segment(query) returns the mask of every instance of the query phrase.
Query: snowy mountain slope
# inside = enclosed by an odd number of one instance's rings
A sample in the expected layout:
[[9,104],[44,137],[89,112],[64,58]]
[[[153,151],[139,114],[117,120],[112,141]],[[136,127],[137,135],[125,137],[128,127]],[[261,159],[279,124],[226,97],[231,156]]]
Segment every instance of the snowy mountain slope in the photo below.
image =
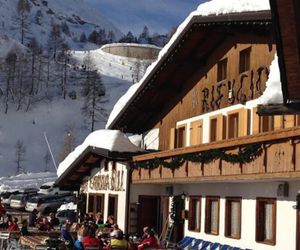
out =
[[[83,98],[79,94],[77,99],[73,100],[68,97],[65,100],[58,96],[54,97],[53,101],[42,102],[35,106],[27,112],[21,111],[17,112],[11,107],[7,115],[0,113],[1,117],[0,122],[0,176],[12,175],[16,173],[16,150],[15,146],[18,140],[22,140],[26,148],[25,159],[22,165],[26,171],[33,172],[45,171],[46,164],[43,158],[48,150],[43,133],[46,133],[55,158],[58,166],[59,155],[64,143],[69,128],[72,128],[75,141],[75,146],[82,142],[86,136],[90,133],[90,128],[84,125],[84,118],[81,112],[83,102]],[[101,50],[89,51],[96,67],[102,73],[102,79],[106,89],[106,94],[103,98],[102,106],[106,111],[109,114],[117,100],[123,95],[132,84],[132,72],[136,59],[112,55]],[[78,65],[82,64],[87,52],[75,51],[71,53],[74,59],[77,60]],[[96,124],[96,129],[104,128],[107,121],[104,119]],[[75,90],[78,94],[80,91],[80,85],[69,86],[69,91]],[[56,172],[51,160],[48,164],[48,170]]]
[[[85,33],[87,37],[93,30],[105,29],[107,31],[113,31],[117,39],[123,35],[112,23],[102,16],[99,10],[95,10],[85,3],[84,0],[51,0],[47,1],[43,0],[29,0],[31,8],[28,19],[29,21],[29,25],[27,34],[25,34],[27,38],[34,37],[37,39],[40,44],[46,45],[52,24],[61,24],[66,23],[70,31],[69,34],[63,33],[65,42],[72,48],[79,48],[80,45],[85,47],[85,44],[78,43],[81,34]],[[18,0],[0,0],[0,30],[2,34],[6,34],[17,40],[20,40],[20,29],[16,17],[18,16],[17,7]]]

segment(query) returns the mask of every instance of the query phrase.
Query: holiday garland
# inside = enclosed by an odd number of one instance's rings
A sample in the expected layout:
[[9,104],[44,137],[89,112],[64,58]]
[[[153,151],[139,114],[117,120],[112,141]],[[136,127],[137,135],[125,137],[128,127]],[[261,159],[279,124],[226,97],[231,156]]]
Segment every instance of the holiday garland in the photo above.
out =
[[248,145],[240,149],[237,154],[227,153],[225,151],[218,149],[213,149],[206,151],[198,153],[193,153],[174,156],[171,158],[166,159],[160,158],[156,158],[149,160],[145,161],[135,162],[135,168],[137,169],[141,168],[146,169],[154,169],[160,166],[174,170],[182,166],[185,161],[188,161],[196,163],[208,163],[214,160],[219,159],[232,163],[245,163],[250,162],[261,154],[262,148],[260,142],[255,144]]

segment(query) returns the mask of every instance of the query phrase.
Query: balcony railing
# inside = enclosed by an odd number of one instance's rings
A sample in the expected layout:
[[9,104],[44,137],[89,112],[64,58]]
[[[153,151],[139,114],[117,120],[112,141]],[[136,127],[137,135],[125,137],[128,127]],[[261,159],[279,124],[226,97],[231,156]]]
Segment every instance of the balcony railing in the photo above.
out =
[[[135,167],[132,173],[132,183],[182,183],[188,181],[225,181],[244,180],[267,179],[279,179],[296,177],[300,177],[300,128],[292,128],[277,131],[242,137],[236,139],[226,140],[194,146],[158,152],[136,156],[133,158]],[[231,162],[222,158],[215,158],[210,161],[202,161],[196,162],[191,160],[186,156],[203,154],[204,155],[213,150],[218,152],[222,152],[227,155],[238,155],[246,146],[260,144],[260,153],[254,157],[249,161]],[[174,169],[163,166],[166,164],[156,165],[150,162],[171,162],[175,159],[185,159],[180,167]],[[144,165],[148,167],[137,167]],[[154,165],[156,167],[149,167]]]

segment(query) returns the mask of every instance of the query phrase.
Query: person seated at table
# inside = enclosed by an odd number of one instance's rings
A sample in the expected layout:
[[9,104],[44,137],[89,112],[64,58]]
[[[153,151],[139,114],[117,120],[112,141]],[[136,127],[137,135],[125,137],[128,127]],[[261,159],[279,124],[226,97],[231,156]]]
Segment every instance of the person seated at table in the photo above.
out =
[[53,227],[58,226],[59,226],[60,223],[58,218],[56,217],[55,213],[51,212],[49,216],[50,216],[50,222],[49,220],[50,223]]
[[119,232],[120,231],[121,231],[118,226],[118,224],[113,224],[112,227],[112,231],[110,233],[110,237],[112,237],[116,236]]
[[122,231],[122,230],[119,229],[114,236],[113,235],[110,241],[110,245],[109,243],[108,249],[113,249],[117,250],[118,249],[127,250],[131,248],[129,243],[125,238],[124,240],[124,235]]
[[83,242],[83,237],[87,235],[85,235],[87,231],[86,227],[88,227],[84,224],[80,226],[77,232],[77,238],[75,242],[74,241],[74,246],[75,250],[84,250],[82,240]]
[[8,224],[8,226],[7,231],[11,232],[15,231],[19,231],[18,223],[18,219],[15,217],[14,216],[13,221],[9,221]]
[[29,215],[28,226],[33,227],[35,227],[36,222],[37,218],[37,209],[33,209],[33,210]]
[[103,224],[104,223],[103,216],[101,212],[97,212],[99,213],[96,213],[95,219],[95,223],[98,224]]
[[42,221],[39,225],[39,227],[38,227],[40,231],[49,231],[54,230],[53,226],[51,224],[45,216],[42,220]]
[[113,215],[109,215],[105,224],[106,227],[111,228],[114,223],[114,219]]
[[35,223],[35,227],[39,227],[39,226],[43,221],[43,217],[44,217],[41,212],[38,212],[37,215]]
[[88,246],[98,246],[100,250],[102,249],[100,244],[100,240],[97,238],[96,237],[96,232],[95,227],[91,226],[90,225],[87,232],[87,236],[84,236],[83,239],[82,243],[83,243],[84,248],[86,248]]
[[70,226],[72,226],[68,223],[65,223],[62,227],[61,233],[61,237],[70,244],[68,245],[70,246],[74,246],[74,241],[70,233]]
[[22,236],[26,236],[29,235],[28,228],[28,222],[25,218],[22,222],[22,226],[20,231]]
[[9,222],[13,222],[11,221],[13,220],[11,215],[9,214],[6,215],[6,220],[1,224],[1,228],[6,229],[9,227]]
[[149,229],[148,229],[143,233],[145,233],[145,237],[144,238],[140,243],[138,246],[138,250],[142,250],[148,248],[153,248],[157,249],[158,247],[158,242],[155,236],[153,231]]

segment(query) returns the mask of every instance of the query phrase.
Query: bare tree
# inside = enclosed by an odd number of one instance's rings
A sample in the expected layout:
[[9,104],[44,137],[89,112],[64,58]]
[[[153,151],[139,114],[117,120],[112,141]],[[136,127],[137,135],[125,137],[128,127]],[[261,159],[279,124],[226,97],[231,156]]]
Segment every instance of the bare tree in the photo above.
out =
[[26,149],[24,144],[22,140],[18,140],[15,146],[16,152],[16,157],[15,162],[17,165],[17,167],[16,174],[21,174],[19,173],[25,172],[25,168],[22,166],[22,162],[26,161],[25,160]]
[[74,131],[73,126],[69,126],[66,131],[66,135],[65,137],[63,146],[60,152],[59,158],[59,162],[62,162],[70,152],[72,152],[75,146],[75,142]]
[[47,150],[43,158],[45,163],[45,171],[44,169],[45,172],[49,171],[49,165],[51,158],[51,156],[48,150]]
[[24,44],[25,33],[28,31],[28,23],[29,25],[28,15],[30,11],[30,5],[28,0],[19,0],[17,4],[17,10],[18,14],[17,21],[19,25],[21,33],[21,43]]
[[101,120],[107,119],[107,115],[106,110],[102,108],[102,97],[105,96],[105,88],[102,82],[102,79],[100,73],[98,73],[94,66],[93,62],[89,53],[84,59],[85,71],[85,75],[84,79],[82,92],[85,99],[84,104],[82,108],[82,112],[86,119],[86,122],[91,125],[91,131],[94,131],[95,123]]

